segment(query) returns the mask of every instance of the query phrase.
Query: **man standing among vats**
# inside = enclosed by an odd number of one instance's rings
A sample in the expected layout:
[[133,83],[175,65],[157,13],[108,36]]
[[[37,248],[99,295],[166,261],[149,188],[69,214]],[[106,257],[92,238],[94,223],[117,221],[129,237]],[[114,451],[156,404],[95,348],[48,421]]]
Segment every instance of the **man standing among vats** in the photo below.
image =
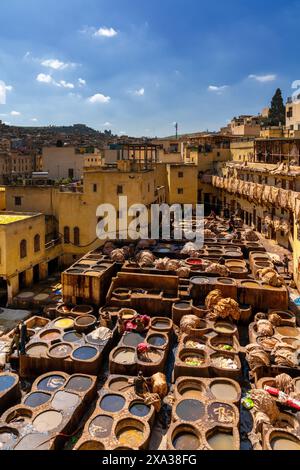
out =
[[29,338],[28,335],[27,326],[25,322],[23,321],[22,320],[20,327],[20,353],[21,355],[25,355],[26,353],[26,343],[27,343]]

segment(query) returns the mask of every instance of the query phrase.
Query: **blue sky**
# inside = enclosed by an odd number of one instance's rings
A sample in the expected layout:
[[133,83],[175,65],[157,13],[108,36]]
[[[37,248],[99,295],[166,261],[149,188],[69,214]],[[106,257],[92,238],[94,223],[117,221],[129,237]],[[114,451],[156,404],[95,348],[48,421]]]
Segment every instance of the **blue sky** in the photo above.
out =
[[256,113],[269,103],[276,88],[281,86],[284,97],[291,96],[291,83],[300,78],[299,61],[299,47],[300,1],[278,0],[251,1],[221,0],[211,2],[199,0],[61,0],[0,0],[0,79],[5,86],[6,104],[0,105],[0,119],[11,124],[37,125],[84,123],[100,130],[110,127],[113,132],[134,135],[169,135],[173,133],[173,122],[178,120],[180,133],[209,129],[216,130],[235,115]]

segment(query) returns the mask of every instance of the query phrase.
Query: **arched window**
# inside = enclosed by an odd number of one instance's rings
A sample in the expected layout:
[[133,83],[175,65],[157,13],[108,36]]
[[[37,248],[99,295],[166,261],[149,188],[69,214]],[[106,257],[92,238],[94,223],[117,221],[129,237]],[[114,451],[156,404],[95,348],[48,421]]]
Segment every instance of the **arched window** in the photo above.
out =
[[39,252],[41,248],[40,245],[40,235],[38,234],[36,234],[34,238],[34,251],[35,253]]
[[65,228],[64,226],[64,242],[67,244],[71,243],[70,242],[70,229],[67,225]]
[[80,231],[78,227],[75,227],[74,230],[74,245],[80,245]]
[[27,255],[27,241],[23,239],[20,243],[20,258],[22,259],[26,257]]

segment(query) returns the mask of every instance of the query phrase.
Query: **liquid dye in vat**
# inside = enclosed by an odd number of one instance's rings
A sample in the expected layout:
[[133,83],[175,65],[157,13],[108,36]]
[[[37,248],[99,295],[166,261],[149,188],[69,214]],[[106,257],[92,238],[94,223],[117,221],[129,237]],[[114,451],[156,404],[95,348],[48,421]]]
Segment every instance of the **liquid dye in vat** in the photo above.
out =
[[152,345],[153,346],[161,347],[166,344],[166,339],[162,336],[157,335],[153,335],[147,339],[148,344]]
[[122,391],[122,389],[128,385],[128,379],[122,378],[118,379],[116,379],[110,382],[109,388],[112,390],[117,391]]
[[16,381],[15,377],[7,375],[3,375],[5,376],[0,376],[0,392],[2,392],[9,389],[10,388],[14,385]]
[[140,446],[143,442],[144,441],[144,437],[143,432],[135,428],[132,428],[128,427],[123,429],[117,434],[117,438],[120,444],[131,448],[136,448]]
[[214,450],[233,450],[234,448],[234,442],[233,435],[228,433],[222,432],[218,432],[216,433],[211,435],[207,440],[210,447]]
[[215,330],[221,333],[231,333],[235,330],[234,329],[232,326],[223,324],[218,324],[216,325],[215,326]]
[[207,412],[210,420],[224,424],[232,424],[234,421],[235,417],[235,413],[233,407],[228,404],[224,403],[213,403],[208,406],[208,410]]
[[48,346],[46,345],[42,345],[36,344],[38,345],[34,345],[28,348],[27,353],[30,356],[34,357],[38,357],[45,356],[48,350]]
[[95,357],[96,356],[98,351],[93,347],[86,346],[82,346],[74,351],[73,353],[73,357],[76,359],[83,360],[89,360]]
[[201,390],[190,388],[185,388],[187,389],[183,389],[181,393],[182,398],[191,399],[203,399],[203,396]]
[[33,426],[38,432],[43,433],[49,432],[55,429],[62,423],[63,417],[61,413],[57,411],[49,410],[51,411],[46,411],[37,416],[34,420],[32,424]]
[[66,319],[61,319],[56,321],[54,326],[59,328],[66,329],[72,328],[74,325],[74,320],[69,318],[64,318]]
[[112,417],[108,416],[97,416],[91,423],[89,427],[89,431],[92,436],[98,438],[103,438],[108,437],[111,433],[112,428],[113,424],[114,421]]
[[124,335],[123,342],[126,346],[130,346],[135,347],[144,342],[145,340],[144,336],[141,335],[137,333],[128,333]]
[[75,331],[71,331],[67,333],[63,336],[63,341],[71,343],[75,343],[80,341],[82,339],[82,335],[79,333]]
[[152,326],[158,329],[169,329],[170,325],[169,322],[159,321],[157,321],[153,323]]
[[27,396],[27,397],[25,401],[24,402],[25,405],[34,408],[40,406],[46,403],[50,400],[51,396],[51,395],[41,392],[34,392]]
[[145,403],[135,403],[131,406],[130,406],[129,410],[132,415],[140,417],[144,417],[148,415],[150,411],[150,407],[149,406],[144,404]]
[[202,418],[204,414],[205,410],[204,406],[200,401],[192,399],[186,399],[178,404],[176,408],[176,413],[179,418],[185,421],[196,421]]
[[173,440],[173,445],[176,450],[194,450],[198,449],[200,445],[200,441],[198,437],[194,434],[190,432],[179,432]]
[[54,391],[61,387],[65,384],[66,381],[64,377],[62,376],[57,375],[53,375],[45,378],[40,381],[37,386],[38,390],[49,391]]
[[121,349],[115,354],[114,359],[115,361],[121,364],[126,364],[135,362],[135,351],[128,349]]
[[139,354],[139,360],[140,360],[146,363],[150,363],[159,362],[162,356],[162,354],[158,351],[151,350],[145,354]]
[[66,357],[70,355],[72,351],[72,346],[65,344],[60,344],[62,345],[58,345],[51,349],[51,356],[54,357],[58,358],[62,358]]
[[64,410],[72,408],[75,408],[80,402],[80,398],[78,395],[64,391],[58,391],[54,396],[52,400],[52,407],[56,410]]
[[47,331],[43,333],[42,333],[40,337],[42,340],[47,341],[53,341],[59,338],[60,338],[60,332],[58,331]]
[[90,450],[93,451],[100,450],[104,450],[104,445],[99,442],[89,440],[91,441],[84,442],[80,447],[78,450],[86,451]]
[[277,451],[284,450],[290,450],[299,451],[300,449],[300,442],[292,439],[293,438],[289,439],[285,437],[279,436],[271,440],[271,446],[273,450],[279,450]]
[[101,401],[100,406],[102,410],[109,412],[117,412],[123,409],[123,408],[125,404],[125,400],[122,396],[113,394],[111,395],[106,395]]
[[297,337],[299,334],[299,332],[297,328],[295,328],[287,326],[283,326],[281,327],[277,327],[276,329],[278,334],[283,335],[281,336],[293,337]]
[[221,400],[221,399],[226,400],[232,401],[237,399],[237,391],[235,387],[231,384],[224,382],[216,382],[211,385],[211,391],[215,398]]
[[93,382],[90,378],[81,376],[75,376],[77,377],[72,377],[67,384],[65,388],[67,390],[71,390],[80,392],[84,392],[88,390],[92,385]]

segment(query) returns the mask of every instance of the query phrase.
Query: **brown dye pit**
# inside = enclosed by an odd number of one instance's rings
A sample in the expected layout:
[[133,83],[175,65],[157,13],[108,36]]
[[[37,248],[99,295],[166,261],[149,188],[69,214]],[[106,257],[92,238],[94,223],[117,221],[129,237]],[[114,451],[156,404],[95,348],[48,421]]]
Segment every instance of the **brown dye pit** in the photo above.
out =
[[104,450],[104,445],[99,442],[90,440],[90,441],[85,442],[80,446],[78,450],[83,451],[93,451]]
[[73,376],[69,381],[66,386],[65,389],[79,392],[84,392],[88,390],[91,386],[93,382],[92,381],[89,377],[77,376]]
[[204,414],[205,410],[204,404],[199,401],[194,399],[187,399],[183,401],[182,401],[177,405],[176,409],[176,413],[179,418],[185,421],[196,421],[202,418]]
[[69,356],[71,354],[72,350],[72,346],[67,344],[61,344],[54,347],[50,350],[50,353],[52,357],[61,358],[65,358]]
[[80,400],[79,396],[72,393],[70,393],[63,391],[58,391],[55,395],[52,400],[52,407],[56,410],[64,410],[72,408],[75,408],[80,402]]
[[35,345],[29,346],[27,350],[27,354],[32,357],[39,357],[47,355],[48,347],[46,344],[37,344]]
[[51,411],[46,411],[42,413],[35,418],[33,422],[33,426],[38,432],[43,433],[49,432],[55,429],[62,423],[63,417],[61,413],[57,411],[49,410]]
[[143,434],[143,432],[135,428],[127,427],[122,429],[118,432],[116,437],[121,445],[128,446],[131,448],[137,448],[142,444],[144,439]]
[[193,433],[191,432],[184,431],[177,434],[172,443],[174,448],[177,450],[194,450],[198,449],[200,445],[200,441],[198,437]]
[[237,399],[237,391],[235,387],[232,384],[219,381],[221,382],[216,382],[211,385],[210,389],[215,398],[221,400],[221,399],[225,400],[232,401]]
[[299,451],[300,449],[300,441],[296,440],[292,436],[288,437],[286,437],[290,435],[280,435],[282,436],[275,437],[272,439],[271,444],[272,449],[277,451],[284,450],[288,450]]
[[258,283],[254,281],[248,281],[240,283],[242,284],[242,287],[251,288],[255,288],[259,286],[259,283]]
[[46,331],[41,334],[40,337],[43,340],[48,341],[50,342],[55,340],[59,338],[60,338],[60,331],[56,330],[48,330],[50,331]]
[[233,435],[229,433],[220,431],[217,431],[213,433],[207,438],[207,441],[210,447],[214,450],[233,450],[234,448],[234,442]]
[[162,353],[160,351],[151,349],[147,354],[138,354],[140,360],[144,362],[151,363],[159,362],[160,361],[162,357]]
[[114,421],[112,417],[103,415],[103,416],[99,415],[92,421],[89,427],[89,432],[93,437],[100,438],[104,438],[108,437],[111,433],[112,428],[113,424]]
[[32,413],[29,411],[20,409],[13,412],[9,415],[7,419],[7,423],[11,424],[17,427],[23,427],[30,423],[31,421]]
[[125,364],[134,363],[135,361],[135,351],[130,349],[122,348],[124,349],[119,349],[114,356],[114,361],[115,361],[121,364]]
[[235,418],[235,414],[233,409],[230,405],[223,403],[213,403],[208,406],[208,413],[209,419],[215,422],[218,422],[222,424],[231,424],[233,423]]
[[128,379],[124,378],[119,378],[111,381],[109,385],[109,388],[114,391],[121,391],[127,384],[128,386]]
[[297,337],[299,334],[298,329],[296,328],[285,326],[281,326],[283,327],[277,327],[276,329],[277,333],[281,335],[282,336],[293,337]]

